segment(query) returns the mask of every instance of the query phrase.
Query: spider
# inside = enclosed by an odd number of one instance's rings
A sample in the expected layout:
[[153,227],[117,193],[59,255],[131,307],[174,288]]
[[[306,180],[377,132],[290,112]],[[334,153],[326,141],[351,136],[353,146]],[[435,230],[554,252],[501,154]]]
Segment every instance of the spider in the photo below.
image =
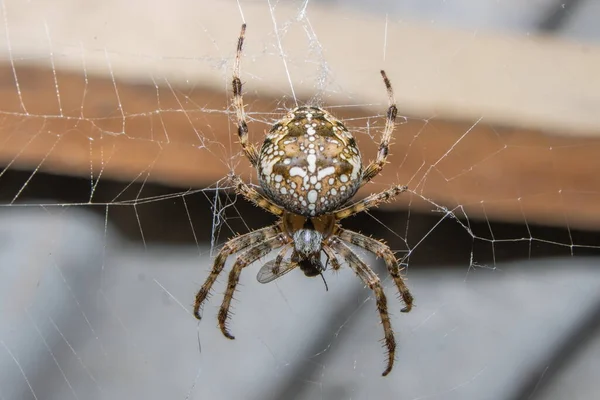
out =
[[262,194],[233,174],[229,176],[237,193],[279,218],[276,224],[231,238],[215,257],[213,268],[195,297],[194,316],[201,320],[200,309],[230,255],[241,252],[230,271],[226,291],[218,315],[219,328],[225,337],[234,339],[228,328],[231,302],[243,269],[276,249],[281,249],[274,260],[266,263],[259,271],[257,278],[260,283],[267,283],[298,267],[308,276],[319,276],[325,269],[321,261],[322,252],[334,271],[341,267],[338,257],[345,261],[367,287],[373,290],[384,333],[384,344],[387,349],[387,366],[382,375],[387,376],[393,368],[396,344],[388,312],[387,300],[379,278],[351,249],[348,244],[357,246],[382,257],[405,305],[401,312],[409,312],[413,304],[413,298],[403,280],[398,262],[390,248],[381,241],[340,227],[339,221],[388,201],[406,190],[406,186],[397,185],[352,204],[348,203],[358,189],[373,179],[384,168],[397,113],[392,87],[386,74],[382,69],[381,74],[387,90],[389,104],[385,126],[376,159],[363,168],[357,142],[342,123],[321,107],[301,106],[293,109],[270,129],[259,151],[248,139],[248,130],[242,94],[242,83],[240,79],[240,64],[246,28],[243,23],[238,41],[233,73],[233,105],[236,112],[239,139],[243,152],[257,172]]

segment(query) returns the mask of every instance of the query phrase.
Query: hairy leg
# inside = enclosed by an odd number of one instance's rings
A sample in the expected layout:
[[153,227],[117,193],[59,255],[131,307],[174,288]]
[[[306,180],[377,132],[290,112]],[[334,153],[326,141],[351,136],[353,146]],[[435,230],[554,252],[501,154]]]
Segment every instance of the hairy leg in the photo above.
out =
[[377,175],[383,168],[386,162],[389,150],[389,147],[394,127],[397,114],[397,109],[391,84],[384,70],[381,70],[381,74],[387,90],[389,107],[387,111],[385,128],[381,139],[377,155],[376,160],[370,163],[365,169],[363,173],[361,185],[362,186],[367,183]]
[[384,331],[384,342],[387,349],[387,366],[382,375],[387,376],[393,367],[396,344],[388,312],[387,301],[382,285],[377,275],[346,245],[337,237],[333,236],[328,239],[328,245],[340,255],[340,257],[347,261],[349,265],[352,269],[370,289],[374,292],[376,300],[376,305],[379,312]]
[[238,134],[243,151],[246,156],[254,167],[256,167],[258,162],[258,152],[255,146],[248,141],[248,130],[243,100],[242,89],[242,83],[240,77],[240,65],[242,54],[243,44],[245,36],[246,24],[243,24],[241,30],[240,35],[238,39],[236,55],[233,71],[232,85],[233,89],[233,103],[236,113],[238,129]]
[[261,243],[257,244],[239,255],[230,273],[224,299],[218,314],[218,322],[223,335],[230,339],[234,339],[227,327],[227,321],[229,317],[229,311],[231,303],[242,269],[274,250],[283,246],[289,242],[289,238],[283,232],[266,240]]
[[236,175],[230,175],[229,179],[235,187],[237,193],[241,194],[243,196],[248,200],[254,204],[275,215],[279,216],[283,215],[283,209],[276,205],[263,195],[259,192],[242,181],[240,177]]
[[383,202],[387,202],[394,198],[394,197],[407,190],[407,186],[396,185],[380,193],[371,195],[357,202],[339,210],[334,213],[336,220],[340,220],[351,216],[377,206]]
[[276,236],[280,231],[277,226],[269,226],[231,239],[226,243],[216,256],[211,272],[196,295],[194,307],[194,315],[197,319],[201,319],[200,312],[201,305],[206,299],[210,291],[218,276],[222,271],[225,265],[226,260],[230,255],[243,250],[250,246]]
[[323,245],[323,250],[325,253],[329,262],[332,266],[333,271],[339,271],[341,267],[341,266],[334,251],[327,245],[325,245],[324,247]]
[[293,245],[289,244],[284,246],[282,250],[278,254],[275,260],[270,261],[265,264],[259,271],[257,275],[257,280],[261,283],[268,283],[286,274],[298,266],[298,264],[288,261],[282,262],[285,256],[291,247]]
[[383,259],[392,278],[406,306],[400,311],[407,312],[411,311],[413,304],[413,297],[405,283],[401,275],[402,270],[399,266],[396,258],[390,248],[383,243],[377,240],[359,233],[342,229],[338,234],[341,239],[347,242],[362,248],[374,254]]

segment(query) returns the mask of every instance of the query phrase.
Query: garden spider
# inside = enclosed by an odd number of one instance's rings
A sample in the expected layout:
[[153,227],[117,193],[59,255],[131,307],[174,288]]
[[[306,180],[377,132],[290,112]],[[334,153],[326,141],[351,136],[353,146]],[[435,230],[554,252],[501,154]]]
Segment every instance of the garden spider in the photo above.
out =
[[[380,71],[388,93],[389,105],[386,122],[376,159],[363,169],[359,150],[352,135],[343,124],[328,112],[318,107],[301,106],[292,110],[271,128],[259,150],[248,141],[248,131],[242,95],[242,84],[240,78],[240,63],[246,27],[244,23],[239,36],[233,74],[233,104],[236,112],[239,138],[243,152],[256,169],[263,195],[236,176],[229,176],[237,192],[256,205],[279,217],[278,223],[230,239],[216,256],[213,269],[195,297],[194,314],[200,320],[200,309],[230,255],[240,252],[229,275],[226,292],[218,314],[219,327],[226,338],[234,339],[227,326],[231,303],[242,269],[276,249],[282,248],[275,260],[265,264],[258,273],[258,282],[267,283],[298,267],[308,276],[320,275],[325,269],[321,262],[322,251],[335,271],[340,269],[339,255],[375,294],[376,304],[384,329],[384,342],[387,349],[387,366],[383,373],[384,377],[392,370],[396,344],[388,312],[387,300],[379,278],[351,249],[348,244],[360,247],[383,258],[405,305],[401,312],[409,312],[413,304],[413,298],[403,280],[398,262],[390,248],[382,242],[355,232],[341,228],[339,221],[388,201],[406,190],[406,186],[397,185],[352,204],[347,204],[356,192],[379,173],[386,162],[390,140],[393,132],[397,110],[391,85],[384,71]],[[290,248],[292,253],[289,259],[284,260]]]

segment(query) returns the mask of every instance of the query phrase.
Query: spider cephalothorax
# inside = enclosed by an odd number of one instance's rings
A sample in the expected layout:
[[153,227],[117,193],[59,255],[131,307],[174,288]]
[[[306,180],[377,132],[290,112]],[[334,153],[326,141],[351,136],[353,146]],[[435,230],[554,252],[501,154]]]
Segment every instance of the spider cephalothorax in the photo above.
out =
[[316,230],[311,219],[307,219],[302,229],[291,231],[294,247],[292,255],[290,259],[292,263],[297,264],[307,277],[315,276],[323,272],[324,268],[321,262],[322,243],[324,236],[320,231]]
[[366,184],[380,172],[386,162],[397,111],[390,82],[384,71],[380,71],[388,93],[389,104],[385,126],[376,159],[363,168],[360,153],[354,138],[342,123],[322,108],[304,106],[295,108],[275,124],[266,137],[259,152],[248,140],[248,131],[242,96],[242,84],[239,76],[240,62],[246,25],[244,23],[238,42],[233,79],[233,102],[237,117],[238,133],[243,152],[256,169],[264,195],[246,184],[237,176],[230,177],[237,192],[258,206],[279,217],[278,222],[273,225],[230,239],[219,252],[209,275],[196,296],[193,314],[200,320],[200,309],[230,255],[240,252],[229,274],[227,288],[218,316],[220,329],[227,338],[234,339],[226,325],[230,316],[230,306],[242,269],[277,249],[281,249],[275,259],[266,263],[259,271],[257,278],[261,283],[269,282],[298,267],[307,276],[321,275],[325,268],[321,260],[323,254],[333,270],[341,268],[340,260],[346,263],[373,292],[384,330],[384,340],[388,353],[387,366],[382,375],[387,375],[393,367],[396,344],[387,308],[387,300],[379,278],[351,249],[348,244],[360,247],[382,258],[405,304],[401,311],[408,312],[412,309],[413,298],[403,280],[398,262],[390,248],[382,242],[359,233],[341,228],[339,221],[389,200],[406,190],[405,186],[397,185],[352,204],[346,204],[360,187]]

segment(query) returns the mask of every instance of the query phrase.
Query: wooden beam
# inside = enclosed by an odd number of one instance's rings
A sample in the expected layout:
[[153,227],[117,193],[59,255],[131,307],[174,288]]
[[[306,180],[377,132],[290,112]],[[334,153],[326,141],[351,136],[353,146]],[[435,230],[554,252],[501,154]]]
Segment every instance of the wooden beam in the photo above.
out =
[[[42,68],[16,67],[22,82],[20,97],[15,89],[12,67],[0,66],[0,163],[11,168],[38,169],[68,175],[141,182],[146,179],[175,186],[205,187],[218,181],[233,169],[249,179],[253,174],[246,160],[240,156],[234,128],[226,112],[228,99],[226,92],[200,87],[194,89],[115,82],[110,78],[87,76]],[[381,175],[358,196],[379,190],[393,183],[407,183],[416,194],[403,196],[388,207],[408,207],[428,211],[436,208],[424,198],[462,214],[461,207],[469,218],[489,218],[522,222],[533,222],[583,228],[598,228],[600,224],[600,156],[600,140],[596,138],[552,135],[533,130],[433,119],[411,118],[397,126],[390,162]],[[376,142],[383,123],[383,117],[374,117],[371,110],[352,107],[331,109],[338,117],[346,119],[356,135],[365,158],[372,158],[376,152]],[[258,144],[271,123],[281,115],[272,113],[277,103],[276,99],[247,96],[247,110],[252,114],[251,139]],[[61,103],[59,108],[54,83],[55,75],[61,91]],[[27,104],[29,115],[19,109],[21,101]]]
[[[289,107],[317,95],[354,130],[365,157],[373,157],[387,98],[377,70],[385,68],[395,88],[400,114],[408,116],[407,122],[398,125],[389,165],[368,191],[375,191],[395,182],[407,183],[415,193],[391,205],[427,210],[436,208],[427,200],[451,209],[465,210],[467,216],[597,229],[600,225],[599,192],[600,100],[600,47],[543,37],[522,37],[439,29],[393,18],[371,17],[313,3],[305,9],[291,3],[279,3],[271,9],[266,2],[252,2],[241,7],[248,29],[242,70],[253,141],[259,143],[265,130]],[[145,3],[106,0],[96,10],[83,10],[77,0],[62,0],[58,3],[5,2],[3,9],[4,33],[0,40],[0,162],[11,168],[24,168],[103,179],[150,180],[180,186],[204,187],[215,183],[232,170],[250,177],[248,163],[240,156],[229,111],[231,63],[242,17],[237,3],[196,0],[148,7]]]

